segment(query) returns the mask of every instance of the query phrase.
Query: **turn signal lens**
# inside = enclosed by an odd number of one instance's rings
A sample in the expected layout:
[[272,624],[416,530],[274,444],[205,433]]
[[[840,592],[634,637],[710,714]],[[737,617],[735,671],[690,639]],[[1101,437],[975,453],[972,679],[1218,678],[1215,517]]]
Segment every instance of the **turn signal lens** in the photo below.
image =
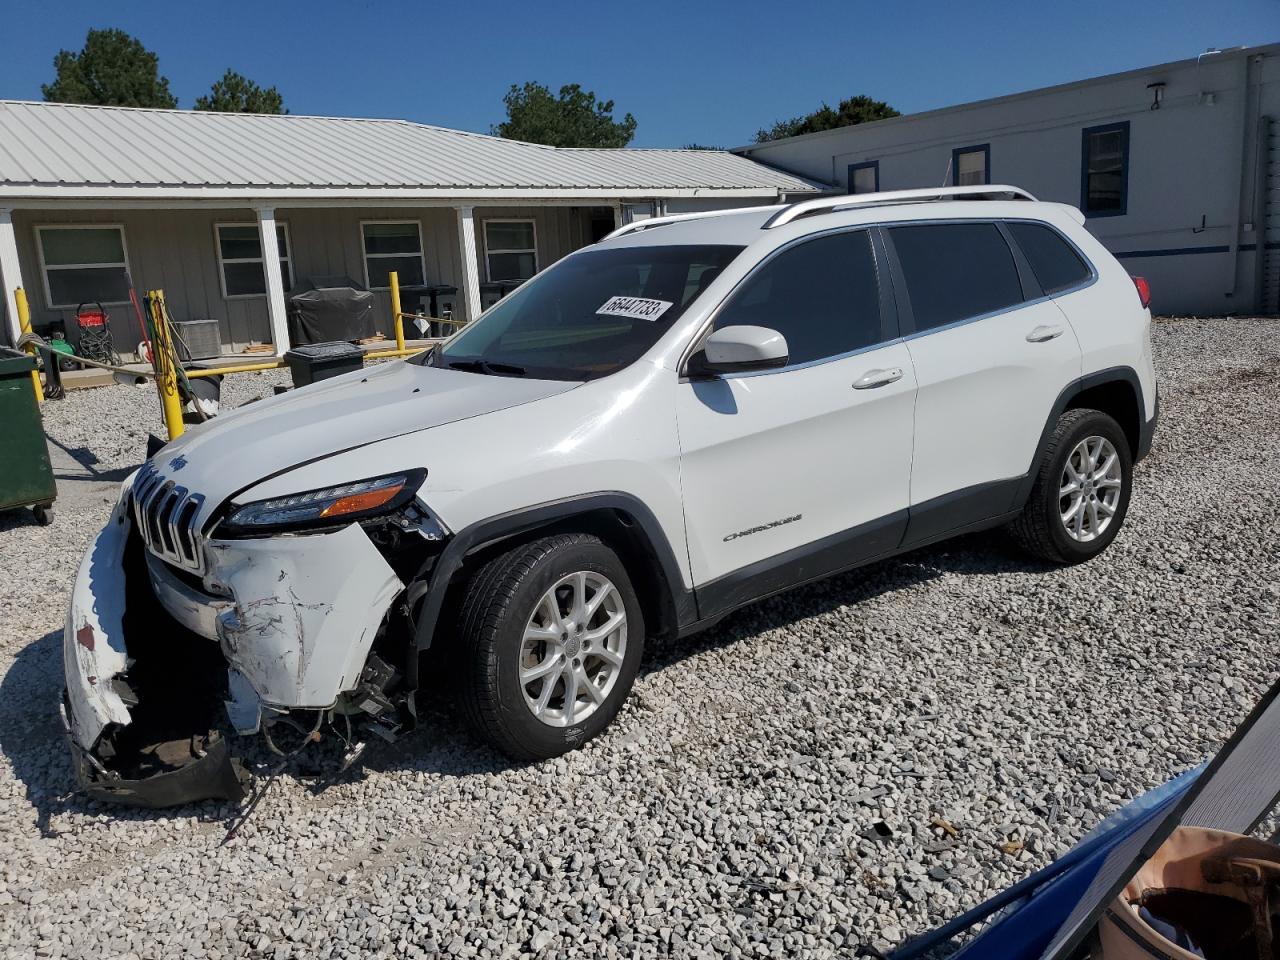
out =
[[1150,286],[1147,280],[1142,277],[1135,276],[1131,278],[1137,290],[1141,304],[1145,308],[1149,308],[1151,296]]
[[334,501],[320,512],[320,517],[329,518],[376,509],[394,498],[405,487],[402,482],[394,486],[382,488],[344,497]]

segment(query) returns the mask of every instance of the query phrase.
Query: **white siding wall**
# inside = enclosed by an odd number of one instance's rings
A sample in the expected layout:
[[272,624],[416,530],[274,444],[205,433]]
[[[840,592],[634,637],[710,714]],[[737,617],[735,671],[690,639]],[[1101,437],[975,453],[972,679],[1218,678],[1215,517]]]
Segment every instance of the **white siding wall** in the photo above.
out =
[[[1127,214],[1089,219],[1088,227],[1113,252],[1147,254],[1121,258],[1128,270],[1151,279],[1155,307],[1162,312],[1241,313],[1257,309],[1257,244],[1264,226],[1256,222],[1257,192],[1266,188],[1257,163],[1258,117],[1280,118],[1280,44],[1245,55],[1206,56],[1198,68],[1194,62],[1133,73],[747,148],[746,155],[783,169],[846,186],[849,164],[878,160],[881,190],[944,185],[954,148],[990,143],[990,182],[1020,185],[1043,199],[1080,205],[1083,128],[1120,121],[1130,122]],[[1238,219],[1240,251],[1174,255],[1167,252],[1200,246],[1222,251],[1234,243]],[[1151,111],[1154,82],[1166,83],[1162,108]]]

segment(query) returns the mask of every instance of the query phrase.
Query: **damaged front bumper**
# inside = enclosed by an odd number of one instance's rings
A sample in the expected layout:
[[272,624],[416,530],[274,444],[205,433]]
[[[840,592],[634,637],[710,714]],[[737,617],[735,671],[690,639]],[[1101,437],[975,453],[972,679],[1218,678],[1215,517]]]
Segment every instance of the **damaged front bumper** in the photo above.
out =
[[332,711],[343,696],[358,690],[374,641],[402,584],[358,524],[319,536],[206,542],[207,571],[202,579],[180,574],[149,553],[133,530],[126,492],[83,559],[74,586],[63,641],[66,686],[61,710],[79,781],[86,792],[96,798],[148,807],[162,807],[206,799],[241,800],[248,775],[232,755],[227,733],[256,733],[265,717],[283,717],[293,710]]

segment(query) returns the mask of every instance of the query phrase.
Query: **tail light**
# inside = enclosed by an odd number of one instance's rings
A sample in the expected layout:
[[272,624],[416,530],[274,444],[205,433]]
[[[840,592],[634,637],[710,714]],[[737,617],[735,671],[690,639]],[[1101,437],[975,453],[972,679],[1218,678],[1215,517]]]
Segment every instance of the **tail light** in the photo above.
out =
[[1141,303],[1144,308],[1149,308],[1151,296],[1150,286],[1147,280],[1142,277],[1135,276],[1131,278],[1137,290]]

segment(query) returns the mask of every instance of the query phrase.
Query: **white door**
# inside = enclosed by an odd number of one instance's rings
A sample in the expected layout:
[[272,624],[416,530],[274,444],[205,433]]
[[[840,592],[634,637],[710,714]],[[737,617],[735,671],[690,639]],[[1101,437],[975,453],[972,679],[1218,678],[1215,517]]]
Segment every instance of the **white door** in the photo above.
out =
[[929,533],[960,525],[1004,513],[1018,481],[1031,469],[1046,421],[1060,392],[1080,375],[1080,347],[1065,315],[1051,299],[1036,299],[1039,290],[1027,291],[1034,300],[1026,303],[1014,257],[999,227],[992,223],[941,223],[887,228],[907,291],[900,304],[909,304],[907,344],[918,378],[911,496],[914,540],[921,506],[939,506],[944,513],[927,524]]
[[907,350],[881,315],[875,260],[866,230],[817,237],[785,249],[760,267],[739,287],[716,315],[715,328],[747,323],[779,330],[789,342],[789,365],[776,370],[681,381],[678,390],[677,409],[682,461],[682,483],[691,566],[703,616],[892,549],[901,537],[908,500],[915,379]]

